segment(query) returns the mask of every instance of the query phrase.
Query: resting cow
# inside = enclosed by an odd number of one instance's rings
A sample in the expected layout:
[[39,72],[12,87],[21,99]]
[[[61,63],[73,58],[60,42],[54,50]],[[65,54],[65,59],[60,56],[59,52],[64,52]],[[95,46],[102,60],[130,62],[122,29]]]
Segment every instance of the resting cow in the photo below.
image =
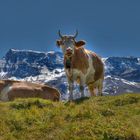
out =
[[60,40],[57,40],[57,46],[61,47],[62,50],[64,55],[64,63],[66,75],[68,80],[69,87],[69,91],[70,95],[68,99],[73,100],[73,85],[74,81],[77,81],[80,85],[80,90],[82,98],[84,95],[84,86],[87,85],[89,90],[91,94],[91,96],[95,95],[95,88],[99,89],[98,90],[98,94],[101,95],[102,95],[103,82],[104,78],[104,66],[102,61],[100,57],[95,54],[95,53],[85,49],[84,47],[85,43],[85,41],[78,41],[78,43],[75,39],[78,33],[77,31],[74,36],[68,35],[61,35],[60,31],[59,29],[59,34]]
[[60,95],[59,91],[54,88],[49,87],[49,86],[38,84],[26,82],[16,81],[7,80],[3,80],[1,81],[0,82],[0,100],[3,101],[10,101],[15,99],[16,98],[39,98],[48,99],[54,101],[59,101],[60,97]]

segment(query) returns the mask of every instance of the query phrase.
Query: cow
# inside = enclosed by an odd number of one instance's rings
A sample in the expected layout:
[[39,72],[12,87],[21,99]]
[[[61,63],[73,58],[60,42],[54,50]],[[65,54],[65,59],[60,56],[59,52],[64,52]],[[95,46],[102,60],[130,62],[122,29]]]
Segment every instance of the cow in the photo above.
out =
[[60,94],[58,90],[54,88],[52,88],[46,85],[38,84],[27,82],[18,81],[8,80],[0,80],[0,100],[3,101],[12,101],[16,98],[37,98],[48,99],[54,101],[59,101],[60,97]]
[[74,81],[77,81],[79,84],[81,95],[81,97],[84,97],[84,89],[85,85],[87,85],[90,92],[91,96],[96,96],[95,89],[98,89],[98,94],[101,95],[102,95],[103,84],[104,76],[104,65],[100,57],[95,53],[91,51],[84,48],[84,46],[86,43],[84,40],[76,41],[76,38],[78,34],[78,31],[76,31],[75,35],[62,35],[59,29],[58,34],[60,38],[60,39],[56,41],[57,46],[61,48],[64,56],[64,67],[66,75],[68,81],[69,93],[69,100],[73,100],[73,89]]

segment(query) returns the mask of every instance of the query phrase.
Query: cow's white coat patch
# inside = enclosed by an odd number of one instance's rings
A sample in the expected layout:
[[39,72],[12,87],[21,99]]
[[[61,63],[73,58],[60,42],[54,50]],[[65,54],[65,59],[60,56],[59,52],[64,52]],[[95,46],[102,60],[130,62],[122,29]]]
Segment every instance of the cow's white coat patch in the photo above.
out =
[[3,88],[0,94],[0,99],[3,101],[9,101],[8,94],[8,93],[12,88],[12,87],[9,83],[7,86]]

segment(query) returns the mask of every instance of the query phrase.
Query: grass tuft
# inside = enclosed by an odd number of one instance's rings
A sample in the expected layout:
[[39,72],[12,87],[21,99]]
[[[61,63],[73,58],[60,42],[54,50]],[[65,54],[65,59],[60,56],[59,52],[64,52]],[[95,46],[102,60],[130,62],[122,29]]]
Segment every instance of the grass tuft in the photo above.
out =
[[39,108],[43,108],[47,106],[53,106],[51,102],[47,101],[49,102],[44,102],[43,100],[39,99],[33,99],[35,100],[31,99],[25,100],[19,99],[15,100],[17,101],[11,102],[10,107],[11,105],[11,108],[19,110],[24,109],[29,109],[33,106],[35,106]]
[[115,106],[121,106],[131,104],[138,103],[140,99],[140,97],[135,97],[131,96],[133,97],[129,96],[131,97],[127,96],[129,97],[122,99],[116,99],[114,103]]

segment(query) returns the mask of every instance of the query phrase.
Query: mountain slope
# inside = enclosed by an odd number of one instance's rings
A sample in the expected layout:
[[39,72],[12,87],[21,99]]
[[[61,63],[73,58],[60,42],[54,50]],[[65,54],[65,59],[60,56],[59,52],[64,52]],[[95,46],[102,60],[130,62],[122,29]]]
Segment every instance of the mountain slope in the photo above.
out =
[[63,67],[62,58],[62,53],[56,52],[50,52],[46,53],[33,51],[29,50],[28,51],[24,50],[17,50],[11,49],[6,53],[5,58],[5,64],[3,70],[4,71],[8,73],[7,76],[9,77],[13,76],[17,78],[24,78],[30,76],[35,76],[39,75],[42,71],[42,70],[46,68],[46,72],[47,70],[51,71],[57,68],[61,68]]
[[32,139],[37,140],[39,139],[44,140],[48,139],[54,140],[75,139],[86,140],[90,139],[95,140],[139,140],[140,138],[140,94],[126,94],[117,96],[112,96],[94,97],[89,99],[85,98],[71,103],[53,102],[39,99],[20,99],[13,102],[4,103],[0,103],[0,108],[1,112],[0,119],[0,139],[3,140],[9,139],[12,140],[19,140]]
[[118,76],[126,80],[137,82],[140,82],[140,59],[136,57],[109,57],[109,58],[105,60],[105,64],[107,67],[105,68],[107,68],[105,72],[106,75],[117,76]]

